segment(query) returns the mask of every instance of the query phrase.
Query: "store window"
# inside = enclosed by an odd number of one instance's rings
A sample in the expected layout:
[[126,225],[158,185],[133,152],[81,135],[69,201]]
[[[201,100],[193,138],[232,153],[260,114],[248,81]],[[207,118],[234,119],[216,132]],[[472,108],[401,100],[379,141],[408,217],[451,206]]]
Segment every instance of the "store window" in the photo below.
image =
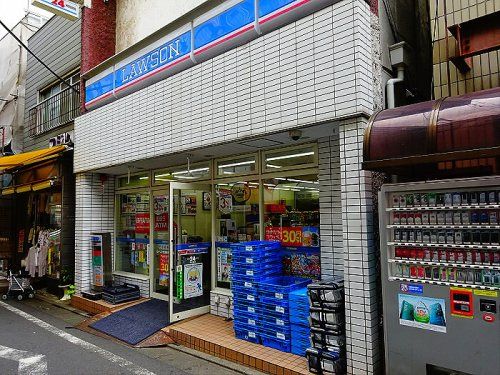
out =
[[216,226],[215,230],[216,236],[217,268],[217,287],[229,288],[231,277],[230,273],[231,257],[230,244],[232,243],[256,240],[260,239],[259,199],[259,181],[239,181],[228,183],[220,183],[216,185],[215,190],[217,199],[216,212]]
[[129,193],[119,194],[117,198],[119,212],[116,231],[116,250],[115,269],[118,271],[147,275],[149,274],[147,248],[149,243],[150,227],[150,202],[149,193],[145,192],[137,192],[135,193]]
[[217,175],[221,177],[230,177],[233,175],[239,175],[255,173],[257,169],[257,164],[256,155],[250,155],[237,158],[230,159],[226,159],[217,161]]
[[306,145],[303,146],[288,148],[281,150],[276,150],[265,152],[263,160],[264,160],[263,167],[264,171],[269,172],[277,172],[283,170],[296,169],[294,168],[300,167],[315,166],[317,163],[317,151],[315,145]]
[[118,185],[120,188],[124,188],[128,187],[130,188],[144,186],[149,186],[149,173],[144,173],[142,174],[137,174],[129,176],[121,177],[118,180]]
[[320,243],[319,220],[319,185],[317,173],[299,176],[270,178],[263,181],[264,189],[264,240],[280,241],[285,254],[284,262],[285,273],[297,276],[306,276],[316,278],[320,278]]
[[185,165],[173,167],[154,172],[154,183],[160,184],[161,183],[173,181],[186,182],[190,182],[195,180],[199,180],[210,179],[211,176],[210,171],[210,161],[205,163],[201,163],[190,165]]

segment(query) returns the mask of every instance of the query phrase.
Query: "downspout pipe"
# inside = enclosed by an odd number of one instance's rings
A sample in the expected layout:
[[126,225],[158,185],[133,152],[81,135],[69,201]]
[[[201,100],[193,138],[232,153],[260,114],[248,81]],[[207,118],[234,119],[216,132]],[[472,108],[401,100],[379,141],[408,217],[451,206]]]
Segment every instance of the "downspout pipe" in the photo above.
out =
[[388,80],[386,84],[387,100],[387,107],[388,109],[395,108],[395,86],[396,84],[404,81],[405,75],[405,69],[403,65],[399,65],[401,66],[397,66],[397,78],[392,78]]

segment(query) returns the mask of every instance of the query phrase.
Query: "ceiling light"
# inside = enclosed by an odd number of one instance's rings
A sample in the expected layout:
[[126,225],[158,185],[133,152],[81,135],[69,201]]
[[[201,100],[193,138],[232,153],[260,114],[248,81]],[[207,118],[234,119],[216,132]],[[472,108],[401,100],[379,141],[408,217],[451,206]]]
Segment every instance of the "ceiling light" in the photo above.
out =
[[253,161],[246,161],[234,163],[229,164],[221,165],[218,166],[219,169],[233,167],[247,165],[255,164],[255,160],[251,160]]
[[298,153],[296,154],[286,155],[274,157],[270,157],[266,159],[267,161],[280,160],[292,158],[314,155],[314,152],[312,151],[310,152]]

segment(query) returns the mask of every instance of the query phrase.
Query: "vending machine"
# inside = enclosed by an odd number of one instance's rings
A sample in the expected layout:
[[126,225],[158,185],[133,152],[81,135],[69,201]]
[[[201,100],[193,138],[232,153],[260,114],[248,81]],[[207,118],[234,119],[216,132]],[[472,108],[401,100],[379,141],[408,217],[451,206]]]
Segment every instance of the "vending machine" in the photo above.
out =
[[500,177],[476,178],[434,181],[430,182],[384,185],[379,195],[381,257],[386,373],[392,375],[417,374],[468,374],[481,375],[500,374]]

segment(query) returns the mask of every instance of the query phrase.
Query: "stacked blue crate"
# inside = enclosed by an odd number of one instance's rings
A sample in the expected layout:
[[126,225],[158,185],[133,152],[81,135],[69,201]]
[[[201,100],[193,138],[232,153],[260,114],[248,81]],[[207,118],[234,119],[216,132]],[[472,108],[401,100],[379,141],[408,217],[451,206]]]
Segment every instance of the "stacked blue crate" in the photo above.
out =
[[310,345],[309,308],[309,300],[307,292],[307,288],[302,288],[290,293],[289,298],[290,313],[289,311],[291,331],[291,352],[296,355],[305,356],[306,350]]
[[276,277],[266,278],[259,283],[260,306],[262,313],[262,323],[259,332],[263,345],[277,349],[286,352],[290,352],[292,344],[292,336],[290,321],[290,293],[298,289],[305,287],[312,280],[297,277],[287,276],[278,276]]
[[260,310],[258,283],[263,279],[281,273],[282,267],[279,242],[259,241],[252,241],[231,245],[232,256],[231,267],[232,282],[231,287],[233,295],[234,321],[235,337],[256,343],[260,343],[261,309]]

